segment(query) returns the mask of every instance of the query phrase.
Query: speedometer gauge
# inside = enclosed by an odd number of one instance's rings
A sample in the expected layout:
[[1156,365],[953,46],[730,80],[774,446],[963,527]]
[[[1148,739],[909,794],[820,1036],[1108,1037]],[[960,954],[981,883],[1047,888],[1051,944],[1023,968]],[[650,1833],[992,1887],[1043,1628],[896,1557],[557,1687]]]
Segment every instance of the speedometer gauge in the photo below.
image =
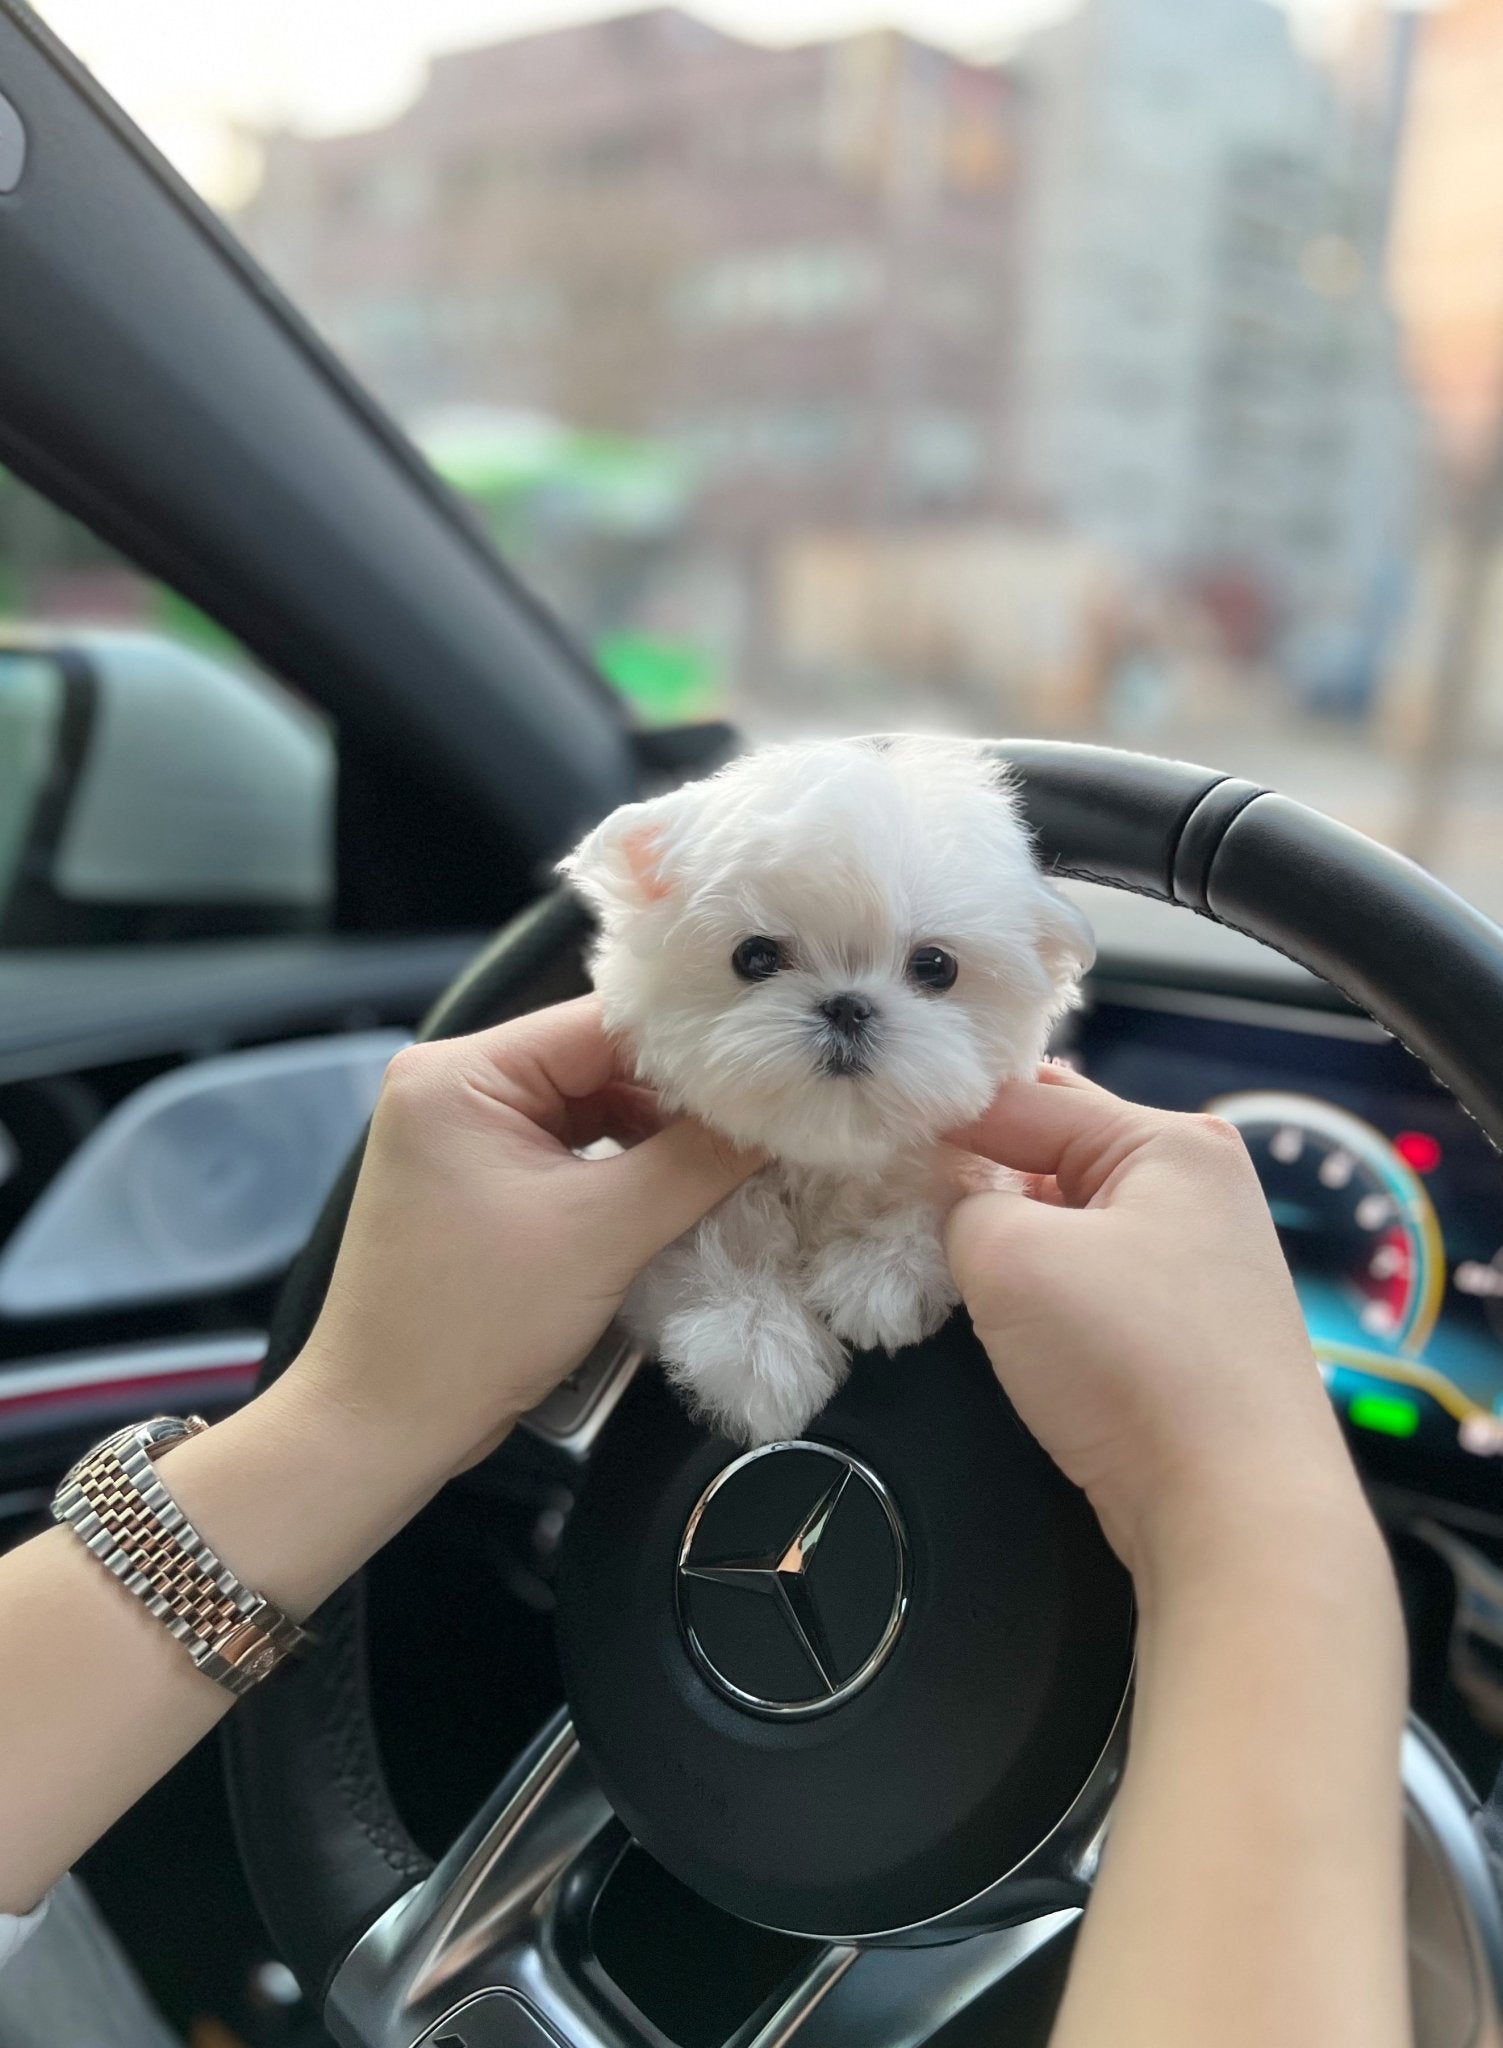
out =
[[1434,1209],[1420,1180],[1379,1131],[1359,1118],[1316,1097],[1272,1091],[1250,1091],[1223,1097],[1207,1106],[1239,1129],[1254,1161],[1311,1324],[1332,1338],[1344,1335],[1382,1350],[1415,1355],[1421,1351],[1435,1326],[1445,1282],[1444,1247]]

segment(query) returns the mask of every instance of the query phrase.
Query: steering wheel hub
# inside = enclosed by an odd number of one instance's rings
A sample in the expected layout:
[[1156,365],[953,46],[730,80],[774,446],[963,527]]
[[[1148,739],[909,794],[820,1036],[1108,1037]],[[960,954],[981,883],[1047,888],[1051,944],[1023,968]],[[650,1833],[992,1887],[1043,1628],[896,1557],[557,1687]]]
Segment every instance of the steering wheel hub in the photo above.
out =
[[808,1439],[741,1454],[692,1425],[653,1374],[644,1375],[616,1415],[570,1520],[560,1574],[560,1644],[571,1709],[584,1754],[616,1812],[657,1860],[704,1896],[746,1919],[808,1935],[920,1939],[1007,1918],[1017,1901],[1004,1879],[1038,1875],[1033,1856],[1077,1804],[1118,1728],[1132,1660],[1131,1589],[1082,1496],[1064,1480],[1015,1417],[964,1318],[896,1359],[866,1354]]
[[784,1440],[751,1451],[724,1468],[709,1484],[690,1516],[680,1547],[676,1583],[678,1618],[689,1649],[705,1678],[729,1699],[753,1712],[784,1718],[826,1712],[853,1696],[882,1669],[901,1632],[908,1601],[909,1549],[906,1533],[889,1491],[867,1466],[834,1445]]

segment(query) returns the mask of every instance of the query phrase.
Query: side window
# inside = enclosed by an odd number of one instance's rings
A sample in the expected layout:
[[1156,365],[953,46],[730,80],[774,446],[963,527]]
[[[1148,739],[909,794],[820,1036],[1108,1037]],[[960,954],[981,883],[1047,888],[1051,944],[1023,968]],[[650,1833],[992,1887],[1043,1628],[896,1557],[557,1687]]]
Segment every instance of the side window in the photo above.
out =
[[0,470],[0,949],[155,943],[323,930],[333,915],[335,752],[331,731],[322,716],[257,670],[237,644],[164,587],[141,575],[18,479]]

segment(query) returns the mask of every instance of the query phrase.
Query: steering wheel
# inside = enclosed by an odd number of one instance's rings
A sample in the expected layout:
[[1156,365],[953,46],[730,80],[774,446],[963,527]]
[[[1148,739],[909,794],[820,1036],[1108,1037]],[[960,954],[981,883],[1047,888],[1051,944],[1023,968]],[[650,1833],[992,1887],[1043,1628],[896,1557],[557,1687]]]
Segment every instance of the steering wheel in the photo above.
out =
[[[912,1357],[865,1357],[805,1441],[743,1456],[689,1422],[650,1372],[630,1380],[594,1445],[561,1558],[558,1628],[568,1708],[546,1729],[436,1868],[413,1844],[386,1791],[368,1698],[359,1579],[325,1605],[313,1655],[243,1704],[226,1728],[229,1781],[241,1855],[271,1932],[336,2039],[354,2048],[670,2048],[602,1967],[595,1908],[635,1841],[675,1878],[725,1913],[790,1935],[761,2003],[728,2033],[737,2048],[895,2048],[928,2040],[1046,1951],[1062,1953],[1089,1892],[1120,1769],[1133,1657],[1131,1589],[1086,1508],[1014,1417],[962,1316]],[[1240,930],[1323,977],[1375,1017],[1503,1144],[1503,932],[1405,859],[1276,793],[1187,764],[1069,743],[1001,743],[1048,869],[1158,898]],[[1426,1913],[1433,1982],[1417,1987],[1445,2026],[1464,2012],[1496,2014],[1503,1980],[1503,1919],[1474,1799],[1437,1744],[1412,1723],[1404,1748],[1413,1912]],[[426,1034],[456,1035],[581,991],[586,912],[562,893],[547,898],[498,937],[438,1006]],[[352,1162],[284,1291],[265,1372],[279,1372],[312,1328],[338,1246],[357,1162]]]

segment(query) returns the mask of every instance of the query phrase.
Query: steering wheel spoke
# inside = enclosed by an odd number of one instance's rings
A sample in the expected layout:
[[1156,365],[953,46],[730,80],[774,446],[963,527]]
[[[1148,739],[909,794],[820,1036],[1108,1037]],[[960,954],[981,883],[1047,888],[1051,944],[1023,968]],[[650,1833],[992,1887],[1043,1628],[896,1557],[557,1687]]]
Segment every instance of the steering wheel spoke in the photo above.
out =
[[562,1712],[546,1726],[469,1828],[428,1876],[393,1904],[358,1941],[330,1983],[325,2024],[348,2048],[401,2048],[444,2041],[448,2027],[455,2048],[541,2048],[560,2039],[583,2048],[639,2048],[639,2037],[615,2025],[606,2009],[597,2009],[570,1941],[559,1934],[577,1921],[580,1882],[619,1842],[622,1830],[584,1762],[569,1718]]
[[[755,2031],[738,2036],[730,2048],[843,2048],[919,2048],[978,2005],[1001,2005],[1009,1982],[1027,1965],[1062,1943],[1080,1918],[1080,1907],[1048,1912],[1005,1929],[939,1947],[904,1949],[830,1947],[769,2016],[758,2015]],[[1023,2047],[1024,2041],[1043,2043],[1045,2029],[1034,2033],[1005,2035]],[[1052,2008],[1052,1985],[1044,2009]]]
[[547,1398],[523,1418],[523,1426],[581,1464],[587,1461],[610,1417],[644,1360],[644,1349],[617,1320],[611,1323],[588,1355]]
[[[618,1990],[594,1954],[590,1933],[591,1909],[629,1839],[589,1772],[566,1712],[551,1721],[448,1855],[368,1929],[334,1977],[323,2017],[345,2048],[663,2048],[664,2037]],[[887,2048],[922,2042],[1063,1937],[1079,1918],[1079,1907],[1044,1912],[1006,1929],[928,1948],[870,1949],[837,1942],[817,1944],[727,2040],[728,2048],[831,2048],[878,2040]]]

